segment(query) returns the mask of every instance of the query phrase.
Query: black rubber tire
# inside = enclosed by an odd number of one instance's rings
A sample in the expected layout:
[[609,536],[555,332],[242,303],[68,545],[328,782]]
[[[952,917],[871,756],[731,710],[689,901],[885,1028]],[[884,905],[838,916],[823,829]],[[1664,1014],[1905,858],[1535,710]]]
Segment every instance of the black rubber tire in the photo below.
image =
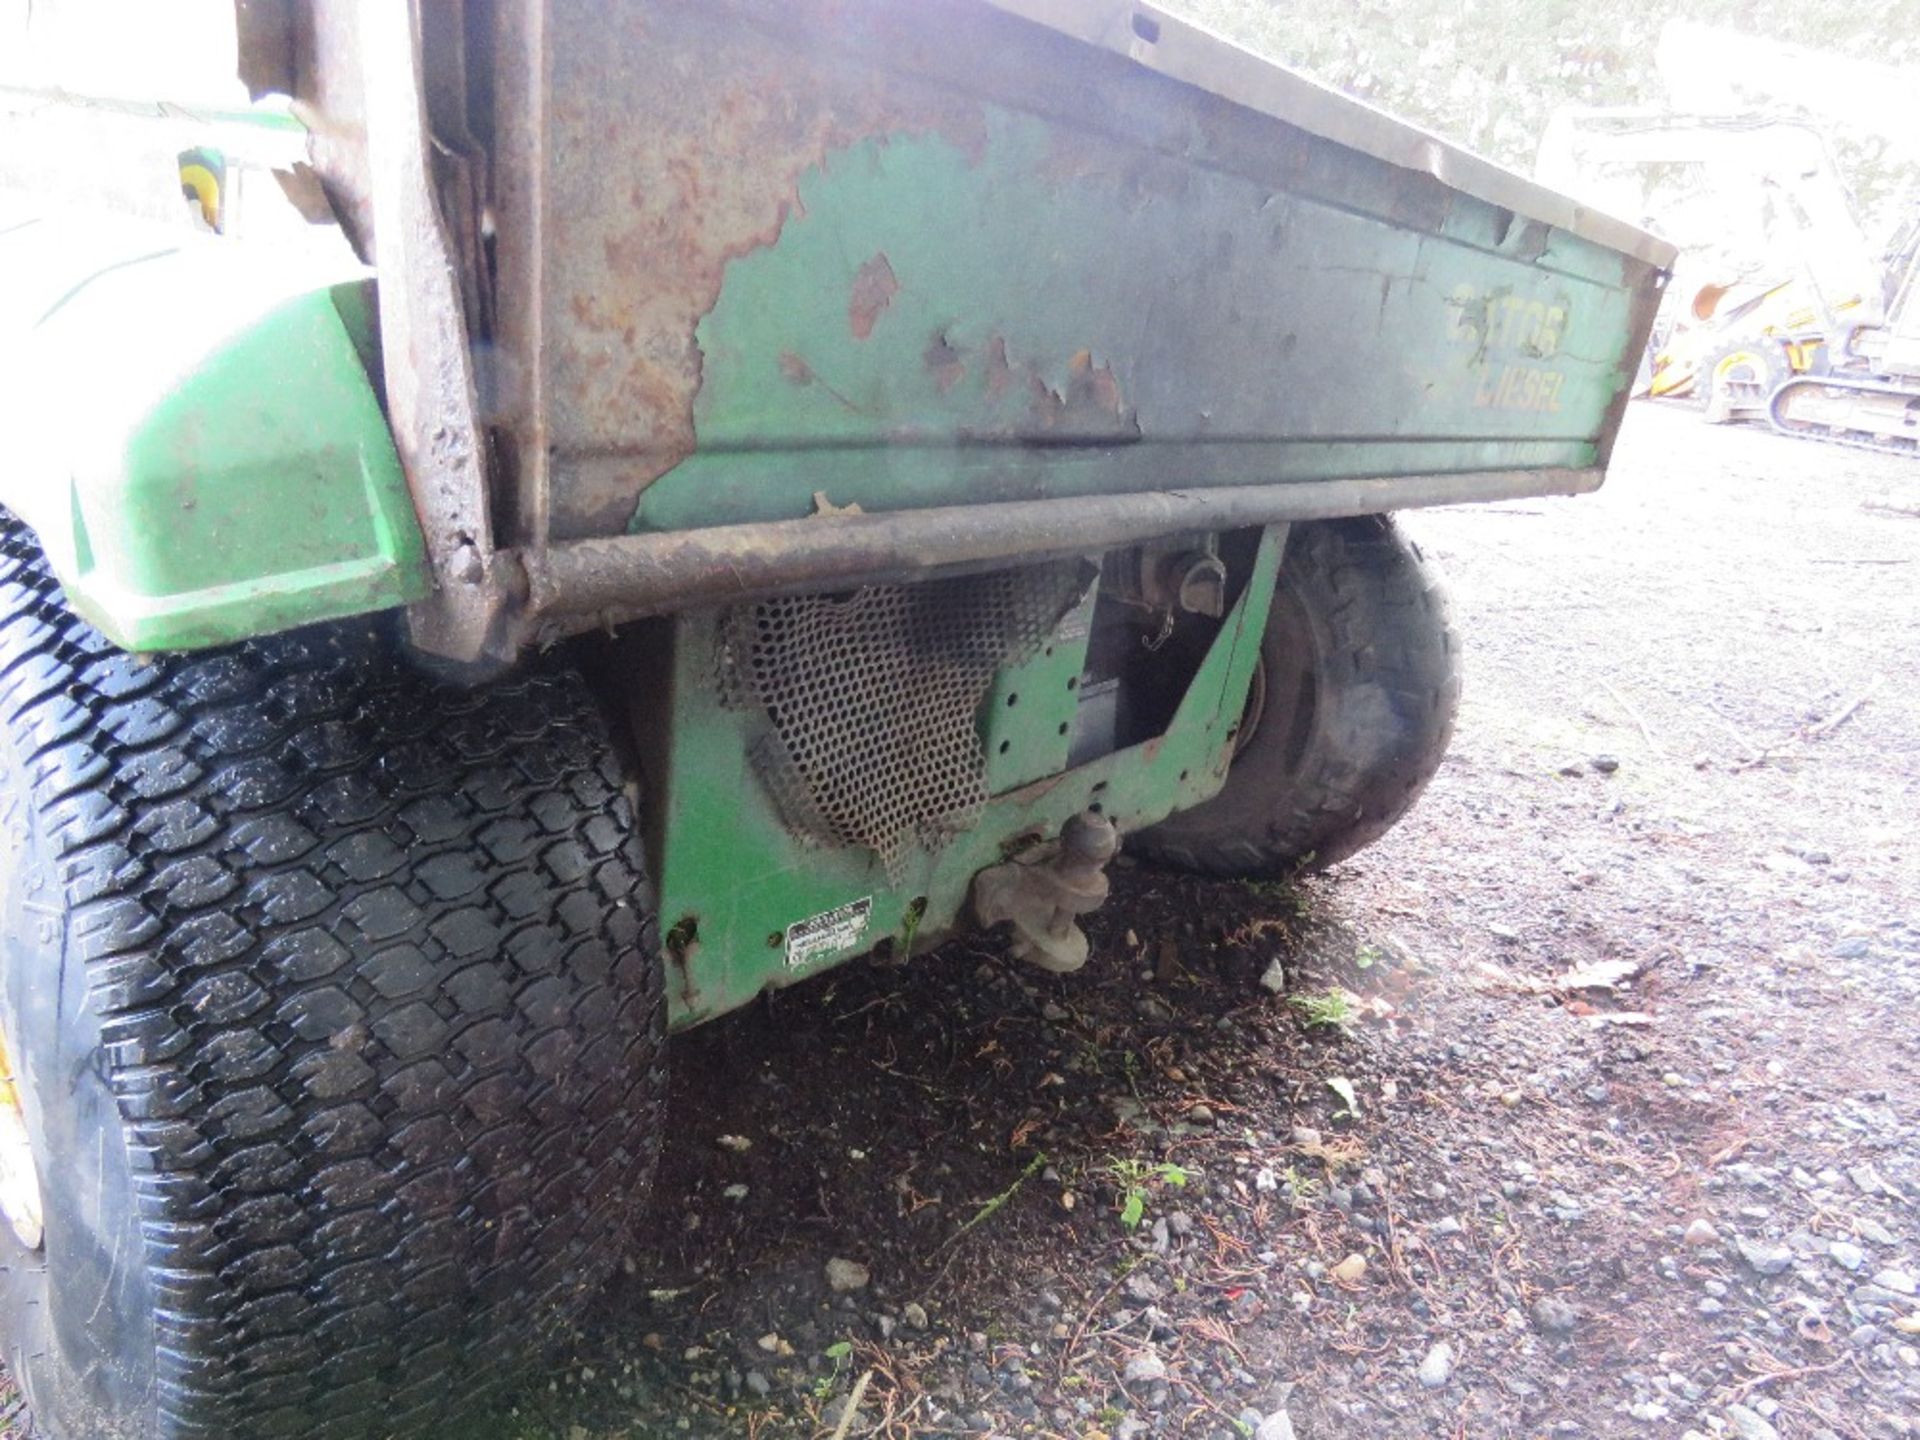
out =
[[368,625],[318,627],[218,652],[134,661],[69,613],[28,532],[0,515],[0,1012],[42,1178],[46,1241],[34,1252],[0,1224],[0,1314],[7,1363],[49,1440],[435,1435],[498,1389],[591,1297],[623,1255],[654,1163],[664,1089],[663,981],[640,841],[606,724],[577,673],[554,664],[475,693],[440,689],[401,663]]
[[1405,814],[1436,771],[1451,736],[1460,694],[1459,650],[1445,595],[1434,566],[1386,515],[1294,525],[1289,536],[1261,649],[1263,699],[1217,797],[1129,838],[1129,849],[1175,868],[1225,876],[1275,878],[1330,866],[1377,839]]

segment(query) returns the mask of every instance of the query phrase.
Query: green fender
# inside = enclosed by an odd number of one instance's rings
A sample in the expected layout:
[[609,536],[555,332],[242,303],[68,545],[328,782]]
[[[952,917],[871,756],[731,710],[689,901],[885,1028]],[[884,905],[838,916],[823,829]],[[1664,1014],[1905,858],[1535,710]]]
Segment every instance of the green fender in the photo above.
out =
[[378,374],[374,290],[370,271],[333,253],[262,247],[135,224],[0,220],[0,423],[9,443],[0,470],[0,502],[35,530],[72,606],[116,643],[133,652],[192,649],[404,604],[423,596],[431,583],[418,523],[371,375]]

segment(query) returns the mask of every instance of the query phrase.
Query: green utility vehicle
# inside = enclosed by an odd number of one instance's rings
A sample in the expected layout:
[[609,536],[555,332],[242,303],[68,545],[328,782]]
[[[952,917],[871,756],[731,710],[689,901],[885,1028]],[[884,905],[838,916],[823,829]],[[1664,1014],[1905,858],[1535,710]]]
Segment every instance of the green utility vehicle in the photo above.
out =
[[1436,580],[1391,511],[1598,487],[1671,255],[1661,243],[1263,61],[1150,4],[1099,0],[277,0],[155,6],[37,0],[0,20],[0,412],[9,441],[0,536],[0,1320],[10,1374],[53,1439],[437,1434],[571,1317],[625,1254],[658,1149],[667,1035],[871,951],[913,954],[961,926],[999,926],[1016,954],[1062,974],[1089,959],[1078,919],[1101,901],[1114,849],[1221,875],[1275,876],[1341,859],[1394,823],[1439,763],[1458,698],[1457,647]]

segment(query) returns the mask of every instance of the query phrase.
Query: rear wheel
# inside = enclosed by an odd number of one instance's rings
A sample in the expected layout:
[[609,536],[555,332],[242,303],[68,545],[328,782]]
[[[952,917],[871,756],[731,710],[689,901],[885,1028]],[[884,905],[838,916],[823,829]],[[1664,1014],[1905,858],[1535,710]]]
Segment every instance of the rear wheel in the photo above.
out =
[[514,1362],[565,1324],[618,1261],[653,1162],[663,1088],[662,978],[635,823],[605,725],[577,674],[553,667],[477,693],[442,690],[401,665],[365,626],[313,629],[211,654],[132,660],[68,612],[26,531],[0,516],[0,1023],[13,1110],[0,1114],[0,1317],[8,1366],[49,1439],[387,1435],[432,1432],[511,1376]]
[[1133,837],[1130,847],[1178,868],[1231,876],[1274,877],[1333,864],[1378,838],[1408,810],[1439,765],[1452,731],[1460,690],[1457,642],[1435,568],[1386,515],[1294,525],[1290,534],[1236,752],[1220,794]]
[[1696,384],[1709,423],[1727,423],[1738,419],[1764,418],[1772,392],[1792,374],[1785,355],[1778,343],[1764,337],[1725,345],[1711,353],[1699,368]]

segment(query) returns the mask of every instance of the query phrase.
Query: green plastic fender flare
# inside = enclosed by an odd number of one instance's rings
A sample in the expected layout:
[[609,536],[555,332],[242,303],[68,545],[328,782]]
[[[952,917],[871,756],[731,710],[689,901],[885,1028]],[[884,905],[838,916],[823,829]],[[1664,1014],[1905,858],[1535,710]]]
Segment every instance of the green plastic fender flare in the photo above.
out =
[[378,373],[372,273],[334,253],[259,246],[126,222],[0,221],[0,425],[9,442],[0,467],[0,501],[35,530],[72,606],[116,643],[133,652],[202,648],[310,623],[394,607],[422,597],[431,583],[418,524],[372,377]]

